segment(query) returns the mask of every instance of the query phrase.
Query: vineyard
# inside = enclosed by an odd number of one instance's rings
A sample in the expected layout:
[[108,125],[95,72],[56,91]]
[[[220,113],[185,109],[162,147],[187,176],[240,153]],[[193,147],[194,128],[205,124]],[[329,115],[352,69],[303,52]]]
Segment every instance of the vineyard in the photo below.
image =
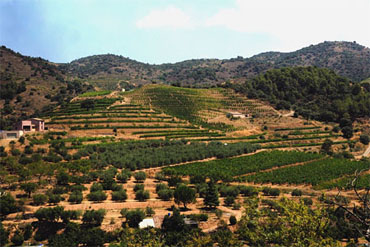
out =
[[261,152],[254,155],[234,158],[223,159],[206,162],[198,162],[174,167],[164,168],[163,171],[172,171],[177,174],[186,176],[199,175],[216,178],[229,178],[245,174],[282,166],[296,163],[305,162],[322,158],[322,155],[313,153],[307,153],[292,151],[272,151],[270,152]]
[[303,165],[297,166],[278,169],[273,171],[254,174],[246,177],[246,180],[251,182],[260,183],[285,184],[285,183],[292,184],[305,184],[318,185],[319,183],[339,178],[345,175],[349,175],[353,174],[357,171],[364,169],[370,170],[370,162],[360,161],[352,161],[347,159],[343,159],[327,158],[329,159],[320,160],[307,163]]

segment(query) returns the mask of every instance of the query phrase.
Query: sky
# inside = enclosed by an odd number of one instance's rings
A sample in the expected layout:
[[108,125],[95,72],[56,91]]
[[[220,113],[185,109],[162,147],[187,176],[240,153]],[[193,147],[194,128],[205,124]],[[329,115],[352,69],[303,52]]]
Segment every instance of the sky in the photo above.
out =
[[370,0],[0,0],[0,44],[28,56],[41,57],[53,62],[68,62],[86,56],[109,53],[123,56],[147,63],[156,64],[177,62],[189,59],[208,58],[217,58],[222,59],[240,56],[249,57],[262,52],[273,51],[288,52],[325,41],[354,41],[370,48]]

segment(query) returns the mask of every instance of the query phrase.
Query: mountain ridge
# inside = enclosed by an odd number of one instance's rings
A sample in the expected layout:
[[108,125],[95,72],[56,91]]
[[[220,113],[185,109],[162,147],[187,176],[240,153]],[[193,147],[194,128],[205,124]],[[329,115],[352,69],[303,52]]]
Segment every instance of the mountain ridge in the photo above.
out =
[[[111,54],[95,55],[74,60],[70,63],[65,63],[60,65],[64,72],[71,75],[77,75],[83,78],[92,78],[98,74],[112,77],[121,75],[125,77],[132,77],[133,81],[138,84],[145,84],[152,81],[161,82],[172,82],[181,83],[185,85],[198,84],[216,84],[228,80],[232,80],[239,79],[239,81],[251,78],[262,72],[275,68],[298,66],[312,66],[329,68],[339,74],[357,82],[370,77],[370,49],[354,42],[334,41],[325,41],[325,42],[303,48],[293,52],[264,52],[248,58],[241,57],[226,59],[192,59],[174,63],[166,63],[157,65],[140,62],[126,57]],[[105,62],[104,66],[101,61]]]
[[129,89],[135,86],[156,83],[170,84],[189,87],[209,87],[221,84],[225,82],[242,83],[259,75],[269,70],[285,67],[312,66],[329,68],[338,74],[346,77],[355,83],[370,77],[370,49],[354,42],[345,42],[339,41],[331,42],[327,41],[316,45],[312,45],[293,52],[264,52],[248,58],[239,57],[228,59],[193,59],[180,62],[155,65],[144,63],[122,56],[110,54],[89,56],[77,59],[69,63],[54,63],[41,58],[35,58],[23,55],[4,46],[0,46],[0,83],[2,94],[0,100],[0,107],[2,111],[2,116],[29,116],[46,107],[67,102],[70,98],[87,90],[98,89],[117,90],[123,88]]

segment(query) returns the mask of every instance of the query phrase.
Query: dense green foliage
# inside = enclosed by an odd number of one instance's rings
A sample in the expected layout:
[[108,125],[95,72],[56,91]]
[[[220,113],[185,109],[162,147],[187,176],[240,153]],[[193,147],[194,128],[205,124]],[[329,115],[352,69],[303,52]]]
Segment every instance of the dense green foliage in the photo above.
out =
[[182,165],[180,166],[164,168],[164,171],[173,171],[182,175],[201,175],[214,178],[223,179],[230,179],[235,176],[267,169],[274,167],[277,167],[289,164],[308,161],[321,158],[323,156],[319,154],[296,152],[297,151],[273,151],[269,152],[261,152],[253,155],[235,158],[222,159],[206,162],[199,162]]
[[370,111],[370,93],[363,89],[357,84],[351,84],[349,80],[337,75],[333,72],[327,69],[312,67],[298,67],[294,68],[289,68],[275,69],[267,72],[251,80],[242,85],[233,85],[235,90],[245,94],[252,98],[257,98],[268,101],[273,104],[278,108],[288,109],[291,108],[295,109],[296,113],[306,118],[310,118],[325,121],[334,121],[338,122],[344,117],[347,112],[353,120],[354,118],[368,116]]
[[363,169],[370,169],[370,162],[354,161],[346,159],[341,159],[329,158],[327,159],[310,162],[302,165],[284,168],[279,169],[268,172],[263,172],[248,176],[246,180],[261,183],[272,183],[281,184],[285,183],[296,184],[309,184],[316,185],[322,182],[341,177],[341,176],[353,174],[357,171]]
[[[353,181],[355,177],[353,176],[346,176],[344,177],[339,179],[335,179],[330,181],[324,181],[320,183],[315,187],[318,189],[331,189],[335,188],[346,189],[352,189],[352,181]],[[370,174],[365,174],[359,176],[356,182],[356,188],[361,189],[363,189],[370,188]]]
[[111,91],[107,90],[103,90],[105,91],[96,91],[86,92],[78,96],[81,97],[88,97],[103,96],[111,93]]
[[109,143],[102,145],[90,145],[78,151],[75,155],[75,157],[88,157],[93,167],[104,167],[110,164],[118,168],[128,168],[132,170],[161,166],[195,160],[199,160],[212,157],[220,157],[218,158],[233,156],[245,153],[249,153],[255,151],[258,147],[258,146],[246,143],[235,143],[227,145],[217,142],[211,142],[207,144],[197,142],[188,144],[185,140],[174,141],[164,140],[149,140],[145,141],[132,141],[117,143]]
[[187,120],[194,124],[200,125],[205,128],[221,130],[225,131],[234,129],[233,126],[222,123],[209,123],[198,116],[198,112],[209,108],[213,106],[220,106],[218,102],[214,99],[210,98],[205,99],[202,94],[202,91],[199,90],[183,88],[167,86],[158,86],[154,87],[146,87],[143,91],[143,96],[147,101],[144,103],[150,104],[159,109],[170,115],[178,118]]

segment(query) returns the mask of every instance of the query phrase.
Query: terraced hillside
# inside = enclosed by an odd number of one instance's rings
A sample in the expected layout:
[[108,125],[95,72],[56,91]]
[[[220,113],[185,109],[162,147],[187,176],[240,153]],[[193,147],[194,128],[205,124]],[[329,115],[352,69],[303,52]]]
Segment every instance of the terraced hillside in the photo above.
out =
[[[333,146],[338,147],[352,142],[341,137],[340,133],[333,132],[332,127],[323,125],[317,122],[308,123],[304,120],[291,117],[286,117],[268,105],[234,94],[230,90],[217,88],[209,89],[192,89],[158,85],[148,85],[134,91],[123,93],[104,91],[78,97],[65,106],[47,114],[47,125],[51,131],[67,131],[66,139],[74,140],[74,146],[80,146],[81,142],[76,142],[79,137],[92,138],[91,142],[114,140],[178,139],[184,139],[203,142],[216,141],[232,143],[239,142],[258,144],[267,149],[286,148],[301,148],[316,150],[320,148],[326,138],[333,141]],[[236,119],[228,117],[229,112],[238,112],[249,116],[242,119]],[[90,141],[84,139],[85,143]]]

